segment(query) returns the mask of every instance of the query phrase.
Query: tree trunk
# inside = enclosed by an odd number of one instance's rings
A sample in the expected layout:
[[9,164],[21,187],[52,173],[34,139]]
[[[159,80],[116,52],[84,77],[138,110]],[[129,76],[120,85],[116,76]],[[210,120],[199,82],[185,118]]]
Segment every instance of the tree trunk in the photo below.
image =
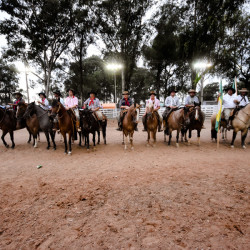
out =
[[83,94],[83,83],[84,85],[83,80],[83,35],[81,36],[80,45],[80,53],[79,58],[80,56],[79,61],[80,77],[80,85],[81,99],[83,105],[84,92]]

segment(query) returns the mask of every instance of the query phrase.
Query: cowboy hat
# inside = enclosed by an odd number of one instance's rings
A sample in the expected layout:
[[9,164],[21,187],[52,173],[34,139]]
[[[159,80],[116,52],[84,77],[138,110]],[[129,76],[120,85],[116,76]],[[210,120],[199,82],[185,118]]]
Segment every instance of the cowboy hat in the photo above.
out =
[[22,98],[23,95],[19,92],[14,92],[13,95],[20,95]]
[[224,91],[229,92],[227,91],[232,90],[233,93],[235,93],[235,89],[231,86],[228,87],[224,89],[226,90]]
[[37,94],[40,95],[38,96],[43,95],[46,99],[46,94],[43,92],[41,92]]
[[68,87],[67,92],[72,91],[74,96],[75,92],[73,88],[69,88]]
[[155,95],[156,97],[156,95],[155,91],[150,91],[149,95],[152,96],[150,95]]
[[122,95],[129,95],[129,92],[127,91],[123,91]]
[[187,92],[190,93],[197,93],[196,90],[192,89],[191,89]]
[[249,91],[245,88],[241,88],[243,89],[239,90],[240,93],[244,93],[245,91],[245,93]]
[[97,93],[93,90],[91,90],[88,94],[88,95],[92,94],[96,95]]
[[62,96],[60,90],[56,89],[58,90],[54,90],[53,93],[53,94],[57,94],[58,96]]

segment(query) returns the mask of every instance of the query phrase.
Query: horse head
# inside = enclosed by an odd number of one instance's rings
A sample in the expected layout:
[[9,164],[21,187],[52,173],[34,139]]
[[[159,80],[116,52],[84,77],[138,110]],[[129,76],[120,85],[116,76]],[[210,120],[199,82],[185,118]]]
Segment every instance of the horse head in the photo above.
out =
[[152,116],[154,109],[154,104],[153,103],[149,103],[146,108],[146,111],[147,117],[152,117]]
[[184,128],[188,127],[190,124],[190,112],[191,112],[189,108],[188,107],[184,107],[183,110],[183,115],[184,123],[183,121]]
[[140,106],[142,105],[134,104],[130,106],[128,110],[128,115],[129,113],[132,117],[133,122],[136,123],[139,121]]
[[60,109],[62,108],[62,104],[56,99],[53,99],[52,102],[52,110],[51,108],[52,112],[52,116],[53,114],[54,116],[59,113]]
[[20,120],[24,118],[24,115],[28,105],[26,103],[20,102],[17,104],[17,109],[16,116],[17,120]]
[[201,107],[201,102],[198,103],[194,102],[194,106],[195,107],[191,108],[192,113],[191,111],[191,115],[192,119],[196,120],[200,120],[201,114],[201,109],[200,105]]
[[89,109],[85,108],[87,109],[79,110],[80,119],[80,123],[84,130],[85,129],[90,129],[92,120],[94,119],[93,115],[93,111]]
[[25,119],[30,116],[34,113],[35,113],[35,102],[32,102],[29,104],[28,105],[25,112],[23,116],[24,119],[25,117]]

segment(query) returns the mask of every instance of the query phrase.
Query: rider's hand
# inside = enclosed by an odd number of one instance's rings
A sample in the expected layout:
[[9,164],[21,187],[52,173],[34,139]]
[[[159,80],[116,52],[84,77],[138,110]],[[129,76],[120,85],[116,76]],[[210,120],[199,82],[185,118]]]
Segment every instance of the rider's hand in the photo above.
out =
[[127,107],[126,105],[126,109],[129,109],[128,105]]

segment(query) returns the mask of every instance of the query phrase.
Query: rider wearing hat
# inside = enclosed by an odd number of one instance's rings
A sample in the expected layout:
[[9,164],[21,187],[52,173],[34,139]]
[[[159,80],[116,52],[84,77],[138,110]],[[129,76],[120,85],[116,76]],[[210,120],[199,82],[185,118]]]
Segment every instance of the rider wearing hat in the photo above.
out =
[[[162,116],[159,112],[158,110],[160,109],[160,101],[156,98],[156,94],[155,91],[150,91],[149,96],[150,94],[150,100],[149,98],[146,102],[146,106],[148,106],[151,102],[154,106],[154,111],[156,112],[158,121],[158,132],[159,132],[163,131],[161,129],[162,120],[163,120]],[[145,108],[145,112],[142,118],[143,126],[144,124],[144,130],[142,131],[147,131],[146,116],[146,110]]]
[[95,119],[97,118],[97,120],[102,121],[103,119],[103,115],[101,111],[99,110],[101,107],[101,106],[100,102],[98,98],[96,98],[96,92],[92,90],[87,94],[90,96],[84,103],[84,107],[85,109],[88,105],[88,107],[91,111],[92,109]]
[[190,89],[188,92],[189,96],[186,97],[185,102],[185,106],[188,107],[193,107],[194,105],[194,103],[199,103],[199,100],[197,96],[196,95],[197,92],[193,89]]
[[12,94],[16,97],[14,98],[16,98],[13,103],[9,103],[8,105],[12,106],[14,111],[16,111],[18,103],[22,103],[26,102],[22,99],[23,95],[19,92],[16,92]]
[[64,101],[61,94],[60,90],[56,89],[58,90],[53,91],[54,97],[57,101],[58,99],[58,103],[59,101],[64,107]]
[[237,97],[237,103],[240,109],[244,107],[248,104],[249,104],[249,101],[247,96],[248,90],[245,88],[241,88],[243,89],[239,90],[239,94],[240,93]]
[[[227,87],[229,88],[225,89],[227,93],[223,97],[223,105],[224,109],[223,112],[225,121],[226,119],[227,125],[227,129],[230,129],[231,127],[230,122],[232,119],[231,115],[232,111],[236,108],[237,98],[237,96],[233,93],[235,93],[235,89],[231,87]],[[220,92],[218,96],[219,98],[220,94]]]
[[49,103],[46,97],[46,94],[43,92],[41,92],[38,94],[41,99],[42,100],[37,102],[41,105],[38,105],[45,110],[49,110]]
[[[177,90],[173,89],[171,91],[170,89],[169,96],[166,98],[165,103],[166,108],[163,114],[164,121],[167,121],[168,117],[169,117],[170,113],[178,109],[180,105],[180,103],[179,99],[176,95]],[[168,129],[166,128],[167,124],[165,122],[164,126],[164,130]]]
[[68,92],[68,96],[65,100],[65,108],[66,110],[70,110],[73,111],[74,114],[76,118],[76,127],[79,132],[80,130],[80,120],[78,106],[78,99],[75,95],[75,93],[74,89],[70,88],[66,91]]
[[[120,98],[119,107],[121,110],[118,117],[118,126],[117,130],[120,131],[122,131],[122,125],[124,117],[128,109],[133,103],[132,99],[129,96],[129,92],[127,91],[123,91],[122,95],[123,97],[121,100]],[[135,130],[138,131],[137,124]]]

